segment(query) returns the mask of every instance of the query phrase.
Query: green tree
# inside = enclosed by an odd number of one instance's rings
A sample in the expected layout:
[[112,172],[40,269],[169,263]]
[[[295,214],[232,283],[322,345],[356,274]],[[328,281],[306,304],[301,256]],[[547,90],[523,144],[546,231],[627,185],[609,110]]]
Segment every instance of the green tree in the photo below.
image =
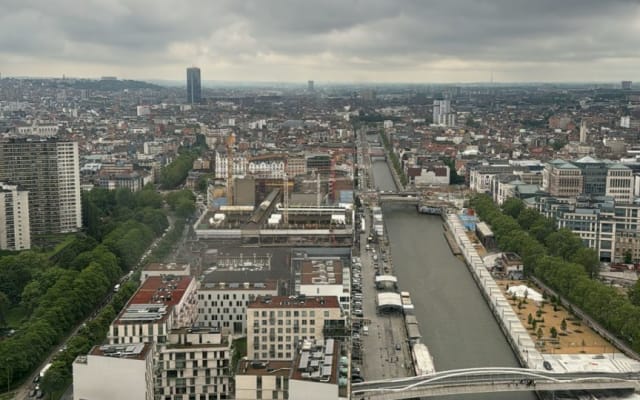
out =
[[533,317],[531,313],[529,313],[527,319],[528,324],[531,325],[532,325],[533,321]]
[[542,309],[540,308],[538,308],[536,312],[537,319],[538,317],[539,319],[542,315]]
[[624,253],[624,262],[625,264],[629,264],[633,263],[633,259],[631,250],[626,250]]
[[628,297],[632,304],[636,306],[640,306],[640,280],[638,280],[629,288],[627,293]]
[[600,263],[599,258],[597,252],[593,249],[585,247],[580,247],[574,254],[571,261],[576,263],[582,265],[589,276],[593,279],[597,278],[599,271]]
[[555,339],[556,338],[557,338],[558,333],[556,328],[555,327],[551,327],[550,330],[550,336]]
[[512,197],[508,199],[503,203],[502,208],[503,212],[507,215],[511,216],[513,218],[517,218],[524,209],[524,204],[520,199]]
[[536,335],[539,341],[543,336],[543,331],[541,327],[537,329]]
[[6,324],[6,315],[10,307],[10,301],[8,297],[5,293],[1,292],[0,293],[0,327],[5,326]]
[[63,390],[67,388],[72,379],[71,372],[63,362],[58,361],[54,361],[49,369],[45,374],[40,384],[44,393],[52,394]]
[[563,332],[566,332],[567,328],[567,323],[565,319],[562,319],[561,323],[560,328]]

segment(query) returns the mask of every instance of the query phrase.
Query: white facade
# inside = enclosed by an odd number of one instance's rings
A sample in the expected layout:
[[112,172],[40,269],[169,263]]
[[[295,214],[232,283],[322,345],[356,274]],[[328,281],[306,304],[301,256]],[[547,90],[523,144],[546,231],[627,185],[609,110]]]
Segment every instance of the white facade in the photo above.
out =
[[143,105],[141,106],[137,106],[136,111],[137,111],[137,115],[138,117],[150,115],[151,113],[151,107],[147,105]]
[[[215,174],[216,178],[223,179],[227,179],[227,165],[228,163],[227,154],[216,151],[215,156]],[[246,175],[247,171],[248,161],[244,155],[240,154],[234,154],[232,164],[232,172],[234,177],[241,177]]]
[[0,182],[0,249],[5,250],[20,250],[29,249],[31,245],[29,217],[29,197],[27,191],[20,191],[16,185],[6,185]]
[[59,199],[60,221],[60,232],[64,233],[69,232],[74,232],[82,227],[82,221],[80,187],[80,168],[77,142],[58,142],[57,147],[58,187]]
[[448,127],[456,125],[456,118],[455,113],[451,112],[451,107],[450,100],[434,100],[433,105],[433,124],[440,126],[448,126]]
[[18,134],[27,136],[36,135],[34,136],[49,137],[56,136],[59,129],[57,125],[36,125],[35,122],[32,126],[28,126],[18,127],[17,130]]
[[298,175],[305,175],[307,172],[307,163],[305,157],[301,156],[302,157],[289,157],[287,161],[286,169],[287,175],[290,179]]
[[339,399],[339,388],[337,384],[328,383],[311,381],[312,380],[303,380],[291,379],[289,383],[289,398],[292,399],[317,400]]
[[249,160],[248,167],[248,171],[253,175],[263,178],[282,179],[285,175],[286,170],[285,166],[285,162],[283,159],[265,160],[258,160]]
[[95,347],[87,356],[80,356],[73,362],[73,400],[150,400],[154,399],[153,361],[153,352],[150,346],[139,345],[142,350],[135,356],[115,355],[107,355],[99,349],[110,347],[108,346]]
[[277,286],[276,282],[257,283],[250,283],[205,283],[201,284],[198,290],[198,325],[202,327],[216,327],[220,329],[222,333],[240,336],[245,336],[247,333],[247,325],[246,310],[248,303],[257,297],[269,295],[273,296],[277,295]]
[[231,362],[231,344],[229,340],[216,331],[189,328],[170,332],[169,343],[165,346],[161,346],[158,364],[159,375],[156,386],[158,390],[158,398],[164,400],[176,400],[183,399],[190,395],[195,395],[198,400],[204,396],[209,400],[227,399],[231,397],[232,388],[230,384],[231,376],[230,366]]
[[632,203],[634,198],[634,179],[632,170],[624,165],[618,164],[614,164],[608,168],[606,182],[606,195],[614,197],[616,203]]
[[291,298],[284,296],[270,298],[261,297],[249,304],[247,311],[248,338],[247,343],[247,354],[249,359],[276,360],[291,360],[295,355],[295,346],[299,341],[314,339],[323,340],[325,324],[328,320],[335,321],[344,319],[340,306],[336,297],[315,298]]

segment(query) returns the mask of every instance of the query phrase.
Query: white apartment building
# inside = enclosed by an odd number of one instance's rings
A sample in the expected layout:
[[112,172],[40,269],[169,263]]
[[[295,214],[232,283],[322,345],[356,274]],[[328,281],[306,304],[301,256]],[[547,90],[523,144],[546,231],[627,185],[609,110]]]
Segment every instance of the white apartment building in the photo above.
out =
[[231,361],[231,342],[227,336],[223,336],[218,330],[198,328],[183,328],[170,331],[168,343],[161,347],[156,370],[158,370],[156,398],[162,400],[176,400],[192,398],[206,400],[228,399],[232,397],[231,373],[230,369]]
[[456,115],[452,112],[450,100],[434,100],[433,105],[433,123],[434,125],[451,127],[456,125]]
[[136,343],[155,343],[162,344],[167,342],[167,336],[172,329],[192,327],[197,318],[196,279],[186,276],[167,276],[161,277],[155,276],[147,279],[134,295],[109,328],[108,340],[111,344]]
[[217,327],[222,333],[237,336],[247,336],[247,305],[256,298],[260,296],[276,296],[278,292],[277,282],[272,280],[261,282],[201,282],[198,291],[198,325],[202,327]]
[[18,187],[14,185],[8,185],[0,182],[0,249],[5,250],[20,250],[29,249],[31,245],[30,227],[29,218],[29,196],[27,191],[18,190]]
[[343,310],[350,310],[350,269],[344,265],[339,257],[313,257],[306,254],[299,254],[292,257],[293,270],[295,271],[295,292],[302,295],[309,296],[334,296],[338,298],[340,305]]
[[[215,174],[216,178],[221,179],[227,179],[227,168],[228,160],[226,151],[215,151]],[[234,177],[241,177],[247,174],[248,161],[246,157],[242,154],[237,153],[233,155],[232,166],[232,173]]]
[[141,343],[129,345],[106,345],[93,347],[89,354],[77,357],[72,365],[73,371],[73,400],[111,400],[115,399],[124,400],[154,400],[153,353],[153,345]]
[[621,203],[629,204],[633,202],[634,198],[634,180],[633,171],[627,166],[620,164],[612,164],[607,167],[606,186],[606,195],[615,198],[616,204]]
[[300,296],[296,297],[278,296],[264,296],[256,299],[248,304],[247,313],[248,336],[247,345],[248,358],[256,360],[288,360],[294,357],[297,345],[303,340],[312,339],[324,340],[324,330],[340,329],[345,326],[344,316],[339,304],[337,297],[312,297]]
[[279,156],[268,155],[270,156],[259,156],[251,158],[248,162],[248,172],[256,177],[262,178],[281,179],[285,176],[286,170],[286,156],[283,155]]

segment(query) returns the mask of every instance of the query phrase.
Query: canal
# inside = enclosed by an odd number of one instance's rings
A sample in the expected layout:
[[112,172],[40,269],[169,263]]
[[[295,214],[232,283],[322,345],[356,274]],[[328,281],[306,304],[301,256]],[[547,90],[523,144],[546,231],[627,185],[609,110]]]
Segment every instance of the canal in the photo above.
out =
[[[452,254],[444,238],[441,217],[418,214],[413,206],[391,205],[383,208],[384,218],[388,233],[395,272],[401,290],[409,291],[415,307],[415,313],[421,328],[422,339],[432,354],[437,370],[493,366],[520,367],[516,359],[484,299],[463,262]],[[536,400],[534,393],[516,392],[512,393],[495,393],[455,397],[467,400]],[[381,190],[396,190],[388,167],[384,161],[375,161],[372,166],[376,186]],[[449,396],[442,399],[453,399]]]

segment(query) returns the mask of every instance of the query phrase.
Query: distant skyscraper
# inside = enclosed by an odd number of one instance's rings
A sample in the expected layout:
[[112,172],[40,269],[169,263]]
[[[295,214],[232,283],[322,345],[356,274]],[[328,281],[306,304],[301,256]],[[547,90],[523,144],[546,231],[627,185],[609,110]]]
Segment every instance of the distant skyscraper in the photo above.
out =
[[19,190],[28,192],[29,214],[29,219],[31,231],[31,241],[36,242],[44,235],[59,233],[76,232],[82,227],[78,146],[76,142],[69,142],[52,139],[9,139],[0,141],[0,181],[10,185],[17,185]]
[[627,90],[631,89],[632,83],[632,81],[622,81],[621,84],[622,89]]
[[187,69],[187,102],[191,104],[200,103],[202,98],[201,95],[201,78],[200,69],[196,67],[192,67]]
[[313,80],[309,80],[308,83],[308,91],[314,91],[314,82]]
[[586,121],[582,120],[580,126],[580,130],[579,139],[581,144],[585,144],[587,141],[587,126]]
[[451,112],[451,107],[450,100],[434,100],[433,105],[433,124],[440,126],[455,126],[455,113]]

